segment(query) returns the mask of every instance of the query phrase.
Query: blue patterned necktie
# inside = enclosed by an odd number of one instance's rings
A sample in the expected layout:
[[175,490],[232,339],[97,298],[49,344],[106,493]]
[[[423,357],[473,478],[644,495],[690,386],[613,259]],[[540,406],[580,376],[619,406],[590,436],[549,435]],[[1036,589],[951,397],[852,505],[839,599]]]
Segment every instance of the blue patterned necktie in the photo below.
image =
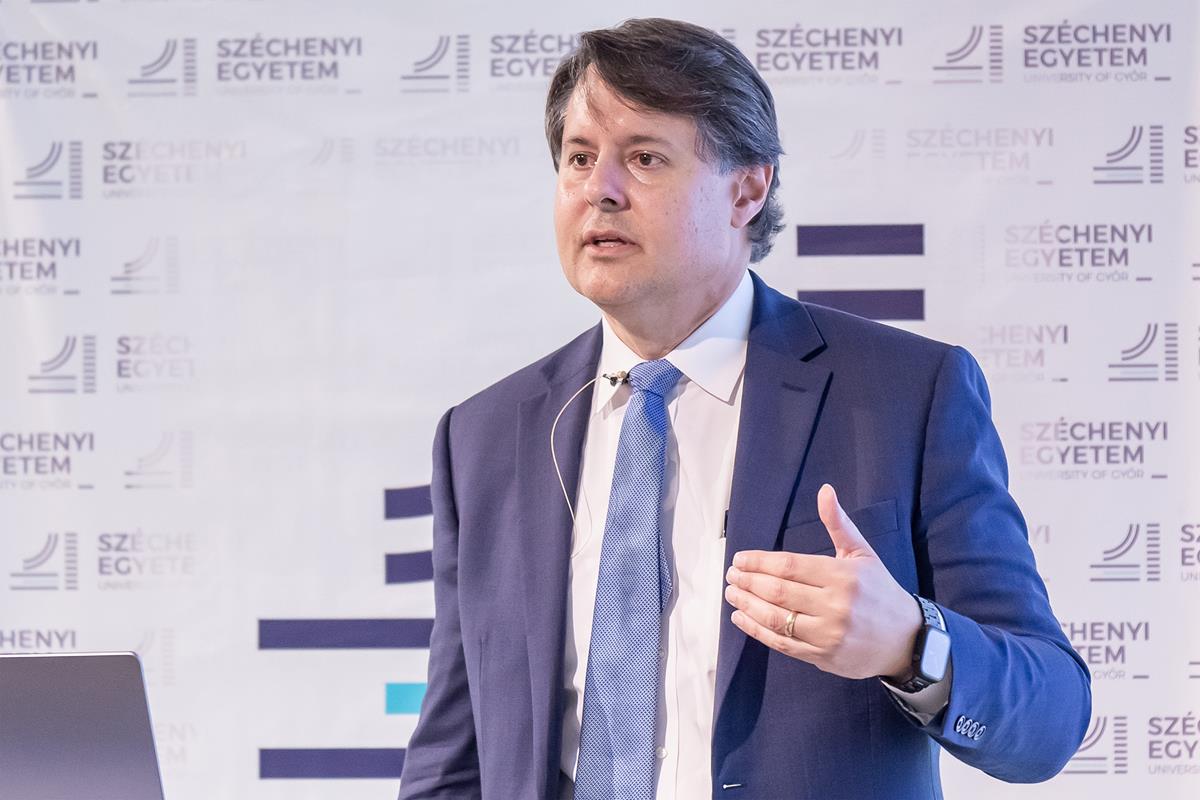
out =
[[622,423],[604,533],[587,664],[575,792],[575,800],[652,800],[655,796],[655,751],[659,677],[659,645],[662,619],[672,590],[671,571],[659,530],[669,423],[664,398],[681,377],[680,371],[665,359],[636,364],[628,373],[633,392]]

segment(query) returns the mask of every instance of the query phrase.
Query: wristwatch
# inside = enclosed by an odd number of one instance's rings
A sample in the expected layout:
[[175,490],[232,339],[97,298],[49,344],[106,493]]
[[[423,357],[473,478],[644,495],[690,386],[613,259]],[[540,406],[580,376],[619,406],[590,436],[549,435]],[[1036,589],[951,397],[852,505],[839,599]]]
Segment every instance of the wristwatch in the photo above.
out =
[[912,657],[912,666],[909,679],[901,683],[887,682],[901,691],[907,693],[914,693],[944,679],[949,662],[950,650],[950,639],[939,607],[931,601],[913,594],[923,614],[924,624],[917,636]]

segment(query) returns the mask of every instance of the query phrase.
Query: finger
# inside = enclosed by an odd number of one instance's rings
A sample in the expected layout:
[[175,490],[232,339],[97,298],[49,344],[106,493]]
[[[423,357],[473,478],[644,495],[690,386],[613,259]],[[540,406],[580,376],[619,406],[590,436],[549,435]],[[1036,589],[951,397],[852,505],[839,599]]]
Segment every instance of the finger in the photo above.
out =
[[746,573],[761,573],[816,587],[827,586],[831,579],[831,570],[835,568],[835,559],[827,555],[817,555],[776,551],[747,550],[736,553],[733,560],[734,567]]
[[734,624],[745,633],[770,648],[789,656],[815,664],[820,655],[815,648],[803,642],[793,638],[788,638],[765,627],[742,611],[734,611],[731,618]]
[[788,607],[780,607],[735,586],[726,586],[725,596],[732,606],[746,614],[761,626],[786,638],[787,617],[791,613],[796,613],[793,623],[791,638],[811,645],[820,632],[820,618]]
[[823,484],[818,493],[817,502],[819,515],[826,528],[835,547],[836,553],[839,558],[849,557],[861,552],[869,553],[873,555],[874,551],[839,503],[835,489],[829,484]]
[[765,601],[779,607],[806,613],[818,611],[823,607],[821,590],[817,587],[784,579],[769,574],[739,570],[737,567],[731,567],[726,576],[729,583],[752,594]]

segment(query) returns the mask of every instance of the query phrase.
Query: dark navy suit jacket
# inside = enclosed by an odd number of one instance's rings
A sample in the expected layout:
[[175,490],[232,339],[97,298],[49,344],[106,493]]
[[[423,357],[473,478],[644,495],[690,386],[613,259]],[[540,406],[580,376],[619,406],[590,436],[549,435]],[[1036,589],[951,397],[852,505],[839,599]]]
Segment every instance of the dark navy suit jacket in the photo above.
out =
[[[1090,715],[1090,676],[1054,618],[1029,547],[1024,519],[1007,490],[1007,464],[993,424],[985,379],[967,351],[781,295],[756,277],[727,532],[727,564],[739,549],[760,549],[832,554],[833,546],[815,508],[821,483],[833,483],[845,508],[900,585],[940,604],[951,636],[954,673],[948,707],[925,727],[903,713],[878,679],[847,680],[770,650],[733,627],[727,603],[721,620],[711,765],[686,765],[712,771],[713,799],[730,800],[877,798],[892,800],[940,798],[938,747],[1002,780],[1032,782],[1054,776],[1079,745]],[[400,798],[558,798],[565,619],[571,522],[548,449],[551,425],[568,398],[595,375],[603,336],[599,326],[448,411],[437,428],[433,457],[435,607],[427,694],[407,751]],[[555,438],[559,467],[574,498],[590,402],[586,391],[563,413]]]

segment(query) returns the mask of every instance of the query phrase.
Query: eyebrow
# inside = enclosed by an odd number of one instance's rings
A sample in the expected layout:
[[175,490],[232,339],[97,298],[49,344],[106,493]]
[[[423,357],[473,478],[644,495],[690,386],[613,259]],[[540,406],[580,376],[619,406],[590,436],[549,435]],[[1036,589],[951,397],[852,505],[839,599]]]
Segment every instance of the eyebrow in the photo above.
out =
[[[648,134],[635,134],[620,140],[619,144],[623,147],[651,144],[671,148],[672,144],[669,140]],[[564,140],[562,145],[575,145],[587,147],[595,146],[593,142],[585,136],[575,135]]]

